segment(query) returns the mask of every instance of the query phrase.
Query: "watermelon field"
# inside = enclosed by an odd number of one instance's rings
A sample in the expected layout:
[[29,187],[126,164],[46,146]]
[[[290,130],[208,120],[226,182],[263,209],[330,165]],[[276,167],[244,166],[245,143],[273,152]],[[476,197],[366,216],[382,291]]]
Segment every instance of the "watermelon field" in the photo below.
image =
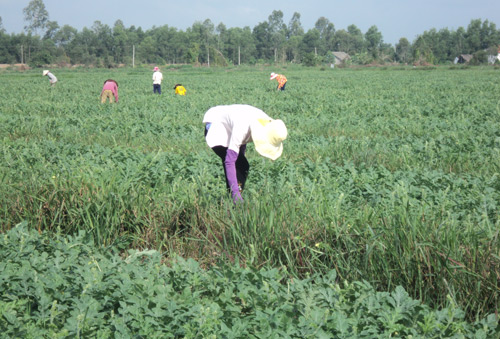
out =
[[[67,337],[278,338],[423,337],[490,338],[500,334],[498,319],[500,283],[500,68],[459,67],[309,68],[292,65],[272,68],[265,66],[213,68],[163,66],[162,95],[153,95],[151,67],[112,69],[53,69],[60,82],[52,88],[40,70],[0,71],[0,328],[6,337]],[[226,190],[220,160],[204,142],[202,118],[209,107],[233,103],[251,104],[284,121],[289,131],[282,156],[274,162],[257,155],[251,143],[246,151],[251,168],[241,204],[234,205]],[[119,103],[99,104],[103,80],[114,78],[119,83]],[[285,92],[277,92],[268,75],[273,71],[287,75],[288,83]],[[173,86],[179,82],[187,88],[187,96],[175,96]]]

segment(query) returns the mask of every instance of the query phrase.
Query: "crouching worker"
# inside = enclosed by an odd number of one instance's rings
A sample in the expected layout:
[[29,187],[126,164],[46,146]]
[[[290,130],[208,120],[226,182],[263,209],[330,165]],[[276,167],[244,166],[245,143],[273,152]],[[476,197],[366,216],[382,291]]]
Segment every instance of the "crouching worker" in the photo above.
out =
[[278,82],[277,90],[280,91],[284,91],[286,86],[287,80],[287,78],[283,75],[274,73],[271,73],[270,80],[272,80],[276,79]]
[[51,86],[55,86],[58,80],[57,77],[48,70],[43,70],[42,74],[44,75],[42,76],[47,76],[49,80],[49,82]]
[[175,94],[178,95],[183,95],[183,97],[186,93],[186,89],[181,84],[177,84],[174,86]]
[[232,197],[234,202],[242,201],[241,193],[245,186],[249,171],[249,164],[245,156],[246,144],[253,141],[256,150],[259,154],[272,160],[276,160],[282,153],[283,147],[282,142],[287,138],[287,128],[281,119],[274,120],[261,110],[249,105],[238,104],[211,107],[205,114],[203,120],[205,127],[205,136],[208,146],[221,158],[225,175],[226,185]]
[[105,103],[109,97],[109,102],[112,103],[112,99],[114,98],[115,102],[118,102],[118,84],[115,80],[109,79],[105,81],[104,80],[103,90],[102,88],[101,97],[101,103]]

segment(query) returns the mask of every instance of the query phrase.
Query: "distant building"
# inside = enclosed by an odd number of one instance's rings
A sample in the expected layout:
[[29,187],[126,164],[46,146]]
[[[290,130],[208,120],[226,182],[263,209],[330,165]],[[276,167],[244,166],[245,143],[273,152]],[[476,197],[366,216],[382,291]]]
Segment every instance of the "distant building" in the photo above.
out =
[[500,61],[500,45],[498,48],[497,55],[488,55],[488,62],[489,64],[493,64],[498,61]]
[[461,54],[460,56],[456,57],[454,63],[457,64],[457,63],[461,64],[465,64],[470,62],[470,61],[473,57],[473,55],[469,54]]
[[493,64],[497,61],[498,57],[497,55],[489,55],[487,56],[488,60],[488,64]]
[[350,59],[350,55],[344,52],[332,52],[332,53],[334,57],[334,64],[336,65],[340,65],[344,63],[348,60]]

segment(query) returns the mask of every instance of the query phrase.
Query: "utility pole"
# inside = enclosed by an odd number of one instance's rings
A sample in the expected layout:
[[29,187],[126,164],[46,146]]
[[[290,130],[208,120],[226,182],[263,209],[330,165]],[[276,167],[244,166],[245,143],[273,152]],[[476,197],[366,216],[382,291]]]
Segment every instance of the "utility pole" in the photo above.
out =
[[240,59],[241,61],[240,56],[240,46],[238,46],[238,66],[240,66]]
[[135,45],[133,45],[133,51],[132,60],[133,68],[135,68]]
[[24,60],[23,55],[24,54],[23,49],[23,45],[21,45],[21,64],[24,64]]

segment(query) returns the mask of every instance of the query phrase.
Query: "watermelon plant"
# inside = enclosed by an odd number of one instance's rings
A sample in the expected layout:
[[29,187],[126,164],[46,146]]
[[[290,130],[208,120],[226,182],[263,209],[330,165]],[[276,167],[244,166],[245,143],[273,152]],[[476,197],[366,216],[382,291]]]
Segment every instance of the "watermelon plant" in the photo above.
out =
[[304,279],[289,279],[285,268],[262,269],[222,263],[204,270],[192,259],[172,258],[169,266],[162,264],[162,255],[157,250],[129,251],[125,260],[114,247],[96,247],[94,241],[84,231],[74,236],[50,235],[48,231],[41,234],[23,222],[4,234],[0,239],[0,328],[3,337],[42,338],[90,337],[107,338],[121,337],[204,338],[211,337],[244,338],[266,336],[288,338],[461,337],[490,338],[500,335],[500,327],[494,314],[472,323],[466,322],[464,312],[458,308],[450,296],[445,308],[434,310],[411,297],[401,285],[388,292],[377,292],[369,282],[339,282],[334,270],[321,274],[315,273]]
[[[180,256],[193,259],[207,270],[220,262],[268,269],[286,267],[286,277],[299,280],[336,271],[335,283],[366,281],[377,291],[393,292],[400,285],[411,297],[437,309],[454,305],[464,311],[467,321],[476,322],[499,310],[499,267],[500,135],[498,70],[489,68],[451,69],[345,69],[321,70],[288,66],[278,70],[290,79],[285,92],[277,93],[268,78],[270,67],[212,68],[165,68],[166,84],[183,83],[188,95],[181,97],[169,92],[154,97],[150,86],[150,68],[108,70],[92,69],[60,70],[58,87],[50,88],[36,70],[22,73],[2,71],[0,86],[0,226],[3,233],[23,222],[40,233],[75,235],[84,230],[96,245],[124,251],[156,249],[166,261]],[[289,133],[282,158],[274,162],[259,157],[250,144],[248,153],[251,169],[242,206],[234,206],[226,193],[220,161],[205,144],[201,122],[204,112],[213,105],[242,103],[254,105],[286,123]],[[120,103],[102,106],[98,100],[103,80],[114,77],[120,84]]]

